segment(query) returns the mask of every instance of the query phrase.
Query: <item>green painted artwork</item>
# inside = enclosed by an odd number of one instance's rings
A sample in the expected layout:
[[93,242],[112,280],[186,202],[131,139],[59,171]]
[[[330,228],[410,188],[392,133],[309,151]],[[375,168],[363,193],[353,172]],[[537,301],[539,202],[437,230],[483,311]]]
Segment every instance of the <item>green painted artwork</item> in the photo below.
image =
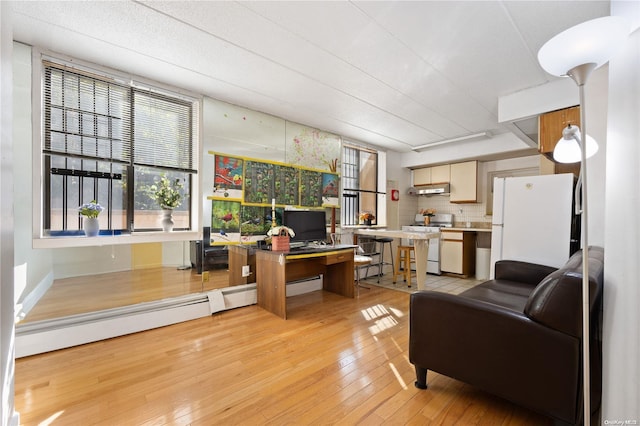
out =
[[300,205],[308,207],[320,207],[323,203],[322,193],[323,173],[304,169],[301,171],[300,194]]

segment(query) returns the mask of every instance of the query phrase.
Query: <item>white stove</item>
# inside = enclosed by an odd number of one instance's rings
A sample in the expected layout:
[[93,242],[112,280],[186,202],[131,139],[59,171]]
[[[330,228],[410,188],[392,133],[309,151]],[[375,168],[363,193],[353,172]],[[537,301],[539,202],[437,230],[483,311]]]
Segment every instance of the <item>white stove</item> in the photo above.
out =
[[[432,233],[439,233],[441,228],[453,226],[453,214],[437,214],[432,217],[429,225],[425,225],[423,219],[423,215],[416,215],[416,224],[401,227],[403,231]],[[427,267],[427,273],[441,275],[440,262],[440,239],[434,239],[429,239],[429,243]],[[402,239],[402,245],[413,245],[413,240]]]

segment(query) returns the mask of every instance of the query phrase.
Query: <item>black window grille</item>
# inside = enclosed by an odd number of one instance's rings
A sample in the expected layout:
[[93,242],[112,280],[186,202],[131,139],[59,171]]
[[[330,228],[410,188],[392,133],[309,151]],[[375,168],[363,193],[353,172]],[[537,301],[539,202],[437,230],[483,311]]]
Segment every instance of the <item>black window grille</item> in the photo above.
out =
[[342,185],[343,189],[342,198],[342,216],[341,220],[344,225],[357,225],[359,222],[360,214],[366,212],[378,217],[378,202],[377,171],[378,167],[377,154],[375,151],[347,145],[343,146],[342,173]]

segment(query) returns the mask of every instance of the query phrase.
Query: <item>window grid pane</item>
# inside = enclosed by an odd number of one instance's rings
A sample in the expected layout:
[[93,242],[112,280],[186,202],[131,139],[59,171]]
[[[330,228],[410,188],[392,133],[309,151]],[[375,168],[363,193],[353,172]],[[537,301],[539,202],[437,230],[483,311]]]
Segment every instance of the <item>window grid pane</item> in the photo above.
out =
[[350,146],[344,146],[343,151],[342,174],[343,191],[342,202],[342,216],[341,220],[344,225],[357,225],[359,222],[359,214],[365,211],[371,213],[376,217],[378,216],[377,211],[377,153],[364,149],[360,149]]
[[[45,153],[61,153],[80,156],[117,160],[124,162],[130,161],[131,147],[128,134],[130,121],[125,110],[119,105],[128,103],[129,94],[127,87],[82,77],[70,71],[49,66],[45,70]],[[117,150],[105,150],[104,146],[118,146]],[[99,141],[103,148],[100,152],[95,148]]]
[[134,229],[138,231],[161,228],[162,208],[149,194],[148,188],[159,181],[161,176],[164,175],[171,181],[178,179],[183,186],[181,192],[183,196],[181,204],[173,210],[172,216],[174,223],[174,230],[179,230],[190,229],[190,199],[191,185],[190,174],[185,172],[168,172],[157,168],[137,167],[135,170],[135,194]]
[[160,95],[134,90],[134,137],[136,145],[134,163],[139,165],[154,166],[178,170],[193,171],[193,158],[191,146],[192,134],[191,122],[192,112],[192,107],[190,103],[182,102]]

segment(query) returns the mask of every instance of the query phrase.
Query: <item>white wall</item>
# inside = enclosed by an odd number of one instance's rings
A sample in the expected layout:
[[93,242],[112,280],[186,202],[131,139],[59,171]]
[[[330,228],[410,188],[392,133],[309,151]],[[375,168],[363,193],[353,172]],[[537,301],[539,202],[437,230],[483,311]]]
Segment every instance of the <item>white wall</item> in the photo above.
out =
[[386,190],[395,189],[399,190],[399,202],[390,201],[390,193],[387,198],[389,204],[388,209],[393,209],[394,213],[393,220],[388,221],[387,226],[392,229],[399,229],[400,226],[413,223],[414,216],[418,207],[418,197],[407,195],[408,190],[411,186],[411,171],[407,168],[399,166],[404,155],[396,152],[388,152],[386,164],[387,170],[387,181],[394,183],[394,188],[389,188]]
[[[55,252],[53,256],[52,267],[54,274],[54,279],[60,279],[64,278],[130,270],[132,266],[131,263],[131,245],[107,245],[103,246],[61,248],[53,249]],[[175,258],[173,263],[176,264]]]
[[605,204],[601,201],[605,200],[605,189],[607,162],[607,114],[608,104],[607,100],[608,92],[608,66],[602,66],[591,75],[585,89],[585,109],[587,129],[587,133],[597,141],[599,149],[595,155],[587,160],[588,215],[589,227],[588,225],[589,244],[604,247],[605,243],[604,233],[605,229],[602,225],[605,221]]
[[[637,216],[640,211],[640,146],[638,137],[640,130],[640,30],[636,30],[632,35],[623,52],[611,60],[609,66],[609,101],[607,137],[606,176],[605,220],[602,224],[605,230],[605,268],[603,354],[603,396],[602,421],[625,420],[640,422],[640,312],[638,308],[640,301],[640,262],[640,221]],[[612,1],[612,15],[634,17],[635,29],[640,25],[640,3]]]
[[13,216],[14,166],[12,160],[12,43],[11,3],[7,2],[0,2],[0,159],[0,233],[0,390],[0,425],[18,424],[14,408],[14,339],[15,335],[14,314],[14,248]]
[[[21,300],[46,278],[53,266],[52,251],[47,249],[32,249],[32,240],[33,194],[39,193],[39,189],[32,176],[32,160],[33,150],[32,135],[31,88],[32,83],[31,48],[23,44],[13,42],[13,88],[14,92],[13,101],[14,114],[13,121],[13,150],[16,181],[23,190],[14,190],[14,201],[15,265],[23,265],[26,269],[26,287],[23,294],[19,295]],[[34,192],[27,190],[32,187]]]

